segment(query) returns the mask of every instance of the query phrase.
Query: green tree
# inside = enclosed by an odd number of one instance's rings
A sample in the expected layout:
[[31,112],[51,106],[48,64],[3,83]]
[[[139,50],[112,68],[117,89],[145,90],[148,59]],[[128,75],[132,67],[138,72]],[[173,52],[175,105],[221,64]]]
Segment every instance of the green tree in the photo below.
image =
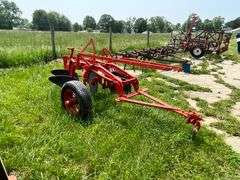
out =
[[77,23],[74,23],[73,26],[73,31],[76,32],[80,31],[81,30],[81,26]]
[[134,27],[134,31],[137,33],[141,33],[147,30],[148,26],[147,24],[147,20],[143,18],[138,18],[135,22]]
[[19,24],[21,20],[20,15],[21,15],[21,11],[20,10],[14,2],[10,2],[6,0],[0,0],[0,29],[13,29],[13,27],[19,25]]
[[28,19],[20,19],[19,22],[20,23],[16,26],[19,28],[27,28],[29,26],[29,22]]
[[109,32],[110,25],[112,28],[114,24],[115,19],[114,21],[114,18],[110,15],[105,14],[101,16],[99,21],[98,23],[98,27],[100,31],[101,32],[105,32],[105,33]]
[[72,26],[71,22],[66,16],[62,15],[61,14],[59,18],[59,22],[58,26],[59,26],[58,30],[61,31],[71,31],[72,30]]
[[71,22],[67,17],[56,12],[52,11],[48,13],[46,11],[42,10],[35,10],[33,14],[33,18],[32,25],[33,23],[33,28],[37,30],[47,31],[50,30],[50,25],[55,29],[53,30],[60,31],[71,31],[72,27]]
[[83,21],[83,26],[84,30],[86,30],[90,28],[90,29],[95,30],[96,28],[96,23],[95,19],[91,16],[86,16]]
[[182,24],[178,23],[174,26],[174,30],[179,31],[181,30],[181,25]]
[[116,33],[123,33],[124,31],[125,26],[125,22],[123,21],[114,21],[113,28],[113,32]]
[[158,32],[162,32],[164,31],[165,21],[164,23],[164,18],[159,16],[155,16],[157,17],[151,17],[149,20],[149,29],[150,31],[155,33]]
[[214,25],[212,20],[206,19],[205,19],[203,23],[204,30],[211,31],[215,30],[214,29]]
[[225,19],[223,17],[219,16],[214,18],[213,18],[212,22],[213,24],[214,30],[222,30],[223,28]]
[[[46,11],[45,10],[41,10],[42,9],[38,10],[35,10],[33,14],[33,18],[32,22],[33,26],[34,29],[39,30],[45,31],[49,30],[48,15]],[[54,19],[53,21],[53,17],[54,18],[53,16],[51,20],[53,24]]]
[[59,26],[60,14],[54,11],[50,11],[52,12],[47,13],[47,20],[50,26],[51,25],[54,29],[54,30],[58,31],[59,30]]
[[134,30],[134,26],[136,19],[135,17],[132,17],[128,18],[125,24],[125,28],[128,33],[132,33]]
[[203,28],[203,24],[201,18],[196,14],[192,13],[188,18],[183,24],[182,26],[182,30],[186,32],[190,26],[193,19],[194,18],[196,18],[196,22],[195,26],[194,26],[196,30],[201,30]]
[[164,30],[163,32],[165,32],[169,33],[173,31],[173,24],[171,22],[167,21],[165,21]]

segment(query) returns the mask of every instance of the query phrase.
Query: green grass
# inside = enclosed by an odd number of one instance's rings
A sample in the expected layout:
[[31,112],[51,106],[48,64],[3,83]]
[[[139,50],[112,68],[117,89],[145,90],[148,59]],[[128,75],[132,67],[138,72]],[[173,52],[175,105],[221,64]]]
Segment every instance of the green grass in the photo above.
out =
[[[236,154],[218,137],[203,127],[196,139],[192,140],[191,135],[191,127],[185,123],[184,119],[178,115],[170,112],[125,104],[117,104],[114,99],[115,95],[101,89],[93,98],[94,110],[94,119],[90,124],[75,120],[68,116],[61,107],[60,98],[60,89],[47,81],[50,70],[60,66],[55,63],[45,65],[37,65],[27,68],[6,69],[0,72],[0,108],[0,153],[9,171],[16,173],[19,179],[78,179],[83,178],[116,179],[220,179],[238,179],[240,175],[240,156]],[[190,108],[182,94],[174,88],[169,86],[162,81],[156,80],[150,82],[146,80],[147,72],[141,79],[141,85],[150,89],[150,93],[172,104],[185,109]],[[193,87],[185,86],[191,89]]]
[[[16,67],[22,65],[30,65],[41,62],[47,62],[52,59],[51,47],[50,34],[49,32],[41,32],[37,31],[33,32],[23,31],[0,31],[0,68]],[[71,47],[80,48],[85,45],[87,41],[91,38],[95,39],[97,43],[97,50],[99,51],[103,48],[108,47],[108,34],[100,33],[102,34],[87,33],[61,32],[56,32],[56,37],[57,53],[59,57],[60,57],[67,52],[66,48]],[[138,34],[134,35],[124,34],[113,34],[113,51],[116,52],[127,50],[140,49],[146,48],[147,44],[146,35]],[[170,34],[152,34],[150,40],[150,47],[158,47],[164,45],[168,42],[170,38]],[[233,61],[239,62],[238,55],[236,51],[236,40],[234,37],[231,42],[230,47],[228,52],[224,53],[225,58],[235,60]],[[203,72],[208,73],[203,65],[201,72],[196,72],[197,73]],[[219,59],[219,57],[213,57],[213,59]],[[181,54],[178,56],[182,56]]]
[[201,108],[201,112],[207,116],[209,116],[217,118],[221,122],[213,123],[212,126],[218,127],[216,128],[221,129],[234,136],[240,136],[240,122],[237,118],[232,115],[232,109],[235,104],[240,101],[240,89],[238,89],[230,85],[225,82],[217,75],[215,75],[215,76],[217,80],[216,82],[222,84],[231,89],[232,89],[232,93],[230,94],[230,98],[226,100],[222,100],[213,104],[211,104],[211,106],[205,101],[198,98],[196,99],[198,103],[197,103],[200,108]]
[[232,38],[230,43],[229,50],[223,54],[225,57],[225,59],[232,60],[239,63],[240,61],[239,54],[237,52],[237,44],[235,36],[237,35],[233,34],[233,38]]
[[[0,31],[0,68],[12,67],[22,65],[30,65],[36,63],[42,62],[46,62],[52,59],[51,49],[50,32],[36,32],[14,31]],[[94,38],[97,42],[96,47],[99,52],[103,48],[108,47],[108,34],[81,33],[67,32],[56,32],[56,39],[57,53],[59,57],[66,53],[68,47],[74,47],[79,49],[85,45],[90,38]],[[146,48],[147,44],[146,35],[136,34],[138,35],[118,34],[113,34],[113,51],[117,52],[121,50],[127,50],[138,49]],[[151,41],[150,46],[154,47],[162,45],[169,40],[169,34],[152,34],[151,37]]]
[[210,74],[211,70],[210,72],[209,66],[209,62],[208,61],[204,59],[202,63],[197,66],[193,66],[191,72],[193,74]]

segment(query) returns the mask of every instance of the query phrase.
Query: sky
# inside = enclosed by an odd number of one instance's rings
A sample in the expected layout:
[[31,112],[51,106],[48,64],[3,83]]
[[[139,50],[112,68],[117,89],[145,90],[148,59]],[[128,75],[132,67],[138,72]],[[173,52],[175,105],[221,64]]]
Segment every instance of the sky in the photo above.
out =
[[44,9],[48,11],[56,11],[67,16],[73,23],[76,22],[81,23],[86,15],[91,15],[98,21],[102,14],[109,14],[113,16],[117,20],[125,20],[129,17],[141,17],[148,18],[154,16],[163,16],[169,21],[176,24],[177,22],[183,23],[191,13],[197,13],[203,19],[207,18],[211,19],[216,16],[220,16],[224,17],[227,21],[232,20],[240,16],[240,0],[172,0],[31,0],[13,0],[23,12],[22,17],[26,18],[31,20],[33,11],[37,9]]

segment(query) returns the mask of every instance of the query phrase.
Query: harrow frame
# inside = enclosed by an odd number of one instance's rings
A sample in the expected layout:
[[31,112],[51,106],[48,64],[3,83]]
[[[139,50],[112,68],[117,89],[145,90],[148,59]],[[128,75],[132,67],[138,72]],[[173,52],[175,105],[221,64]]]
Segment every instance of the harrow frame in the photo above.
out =
[[[197,24],[197,17],[193,15],[190,22],[189,26],[187,29],[186,33],[182,31],[175,35],[171,34],[171,38],[167,46],[163,46],[156,48],[145,49],[141,50],[137,50],[125,52],[121,52],[117,53],[117,54],[127,58],[137,58],[146,59],[163,60],[168,57],[173,56],[180,52],[190,52],[194,58],[198,59],[207,54],[214,54],[212,53],[220,54],[228,50],[232,33],[228,33],[223,30],[216,31],[212,31],[206,30],[194,31]],[[197,48],[202,53],[198,54],[194,53]],[[184,61],[177,61],[181,63]]]

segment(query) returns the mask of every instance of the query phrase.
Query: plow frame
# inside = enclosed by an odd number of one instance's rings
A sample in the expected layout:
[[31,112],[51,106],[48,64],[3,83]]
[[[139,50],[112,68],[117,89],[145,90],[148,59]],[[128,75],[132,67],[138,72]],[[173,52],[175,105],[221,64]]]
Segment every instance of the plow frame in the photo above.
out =
[[[140,105],[159,109],[163,109],[177,113],[186,118],[188,123],[193,126],[193,131],[195,132],[199,130],[201,126],[202,119],[200,115],[194,112],[190,111],[185,111],[179,108],[170,105],[150,95],[144,90],[139,87],[139,82],[137,78],[127,72],[116,65],[117,64],[128,64],[138,66],[143,68],[163,70],[168,71],[181,71],[181,67],[151,62],[149,61],[144,61],[136,59],[124,58],[117,56],[112,56],[110,52],[106,49],[101,50],[100,55],[96,55],[95,42],[91,39],[85,47],[76,55],[74,55],[75,48],[70,48],[70,56],[63,56],[64,70],[69,73],[70,78],[74,79],[75,74],[78,69],[82,70],[83,84],[89,84],[90,87],[100,84],[104,89],[107,88],[116,92],[118,96],[116,99],[117,102],[122,102]],[[144,96],[147,101],[133,99],[140,96]],[[93,53],[84,52],[91,46],[92,47]],[[94,74],[94,78],[90,78],[90,74]],[[50,77],[50,80],[50,81],[55,82],[51,80],[51,79],[56,77]]]

